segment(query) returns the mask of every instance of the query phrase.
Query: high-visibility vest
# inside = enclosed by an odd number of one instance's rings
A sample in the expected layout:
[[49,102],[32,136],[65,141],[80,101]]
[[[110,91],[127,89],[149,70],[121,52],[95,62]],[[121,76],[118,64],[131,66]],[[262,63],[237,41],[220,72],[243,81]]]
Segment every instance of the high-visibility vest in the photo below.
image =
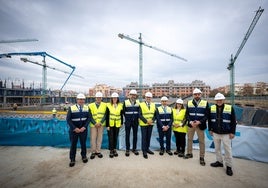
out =
[[165,125],[166,125],[171,121],[172,117],[172,111],[171,107],[167,106],[166,107],[166,111],[164,111],[163,106],[159,106],[158,108],[159,116],[160,121]]
[[[107,103],[101,102],[98,108],[97,107],[96,103],[94,102],[89,104],[89,109],[90,109],[92,114],[92,118],[94,119],[96,123],[100,123],[106,112],[107,105],[105,104]],[[93,127],[94,127],[94,125],[91,121],[90,126]],[[105,120],[102,125],[105,126]]]
[[[173,122],[174,124],[178,124],[181,125],[183,120],[185,119],[186,113],[186,109],[181,109],[178,113],[177,109],[173,109]],[[176,132],[180,132],[187,133],[188,131],[187,125],[183,126],[185,127],[172,127],[172,130]]]
[[79,105],[73,105],[70,107],[71,113],[71,120],[75,126],[80,128],[84,125],[87,120],[89,116],[89,109],[87,105],[83,105],[82,110],[81,108],[81,112],[80,110],[78,106]]
[[201,120],[205,115],[206,111],[207,101],[203,100],[200,101],[197,107],[195,107],[192,100],[190,101],[188,101],[188,105],[187,105],[189,113],[189,119],[192,121],[197,120]]
[[114,108],[113,104],[109,103],[107,103],[107,106],[109,110],[109,126],[112,127],[117,126],[115,127],[120,127],[122,125],[121,118],[121,112],[123,108],[123,107],[122,103],[118,103],[116,108]]
[[139,100],[136,100],[136,103],[133,105],[131,104],[130,99],[126,99],[124,105],[125,103],[125,110],[124,114],[125,118],[125,121],[133,121],[131,120],[136,119],[137,121],[138,117],[139,107],[140,103]]
[[[148,107],[146,103],[144,102],[140,103],[140,105],[141,113],[146,120],[152,120],[154,116],[156,108],[155,104],[154,103],[150,103],[150,110]],[[142,126],[148,126],[148,124],[144,123],[140,118],[139,121],[139,125]]]
[[221,126],[222,131],[227,131],[227,133],[230,129],[231,118],[231,114],[232,106],[227,104],[224,104],[224,108],[222,114],[222,122],[218,122],[217,122],[216,118],[217,120],[217,116],[216,109],[217,109],[216,105],[213,105],[209,108],[211,109],[210,111],[211,113],[210,112],[211,121],[213,129],[217,129],[217,130],[219,129],[218,124],[219,123]]

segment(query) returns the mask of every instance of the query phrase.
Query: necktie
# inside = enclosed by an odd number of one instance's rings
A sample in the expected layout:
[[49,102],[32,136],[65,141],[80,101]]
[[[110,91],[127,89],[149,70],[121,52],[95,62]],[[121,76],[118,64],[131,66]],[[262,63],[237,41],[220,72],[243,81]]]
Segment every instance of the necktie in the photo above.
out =
[[150,105],[151,104],[147,103],[148,108],[150,111]]

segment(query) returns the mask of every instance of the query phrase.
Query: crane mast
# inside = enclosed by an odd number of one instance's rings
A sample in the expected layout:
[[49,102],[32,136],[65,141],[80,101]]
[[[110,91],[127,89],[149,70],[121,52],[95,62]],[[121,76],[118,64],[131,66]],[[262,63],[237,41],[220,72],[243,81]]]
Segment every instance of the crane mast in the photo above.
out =
[[227,68],[230,72],[230,96],[231,104],[234,105],[234,100],[235,96],[234,85],[235,81],[234,80],[234,64],[239,55],[247,41],[253,30],[258,21],[264,10],[260,6],[259,8],[256,12],[256,14],[245,36],[244,37],[242,42],[239,48],[234,57],[232,53],[231,56],[230,62]]
[[122,39],[126,39],[128,40],[139,44],[139,96],[140,100],[142,98],[143,82],[143,55],[142,46],[145,46],[155,50],[171,56],[179,59],[184,61],[188,61],[187,60],[175,54],[173,54],[161,49],[147,44],[142,41],[142,35],[143,34],[139,33],[139,40],[135,40],[135,39],[129,37],[129,36],[122,34],[121,35],[119,32],[118,37]]

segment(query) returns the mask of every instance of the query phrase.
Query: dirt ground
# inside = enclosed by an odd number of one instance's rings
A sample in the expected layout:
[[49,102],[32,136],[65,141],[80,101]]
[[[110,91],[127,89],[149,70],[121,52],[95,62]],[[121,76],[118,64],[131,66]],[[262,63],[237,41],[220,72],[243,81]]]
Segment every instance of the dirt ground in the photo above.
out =
[[241,188],[256,187],[261,188],[267,187],[268,183],[268,164],[252,161],[242,159],[234,158],[233,176],[227,176],[225,172],[225,168],[212,168],[209,164],[215,161],[215,154],[207,152],[205,159],[207,164],[204,167],[199,164],[198,157],[199,151],[194,149],[194,158],[185,160],[176,156],[169,156],[165,153],[162,157],[156,151],[154,155],[149,155],[149,159],[144,159],[141,154],[136,157],[132,152],[129,157],[125,157],[124,151],[119,151],[119,157],[111,159],[108,155],[108,150],[103,151],[104,156],[102,159],[96,158],[85,164],[81,162],[80,152],[79,148],[75,166],[71,168],[68,165],[69,161],[68,157],[69,153],[69,148],[35,147],[12,147],[0,146],[0,187],[4,188],[23,187],[47,187],[55,187],[59,188],[74,187],[81,188],[86,187],[92,188],[97,187],[104,188],[108,187],[127,188],[153,187],[162,188],[170,188],[177,187],[189,188],[231,187]]

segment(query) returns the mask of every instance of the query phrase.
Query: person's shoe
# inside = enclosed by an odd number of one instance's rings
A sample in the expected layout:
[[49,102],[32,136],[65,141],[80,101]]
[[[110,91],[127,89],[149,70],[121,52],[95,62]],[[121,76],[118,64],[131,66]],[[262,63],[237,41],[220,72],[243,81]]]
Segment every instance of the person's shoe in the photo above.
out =
[[232,168],[227,166],[226,173],[227,175],[232,176],[233,174]]
[[186,159],[193,158],[193,154],[186,154],[184,158]]
[[87,157],[83,157],[82,159],[83,163],[87,163],[88,162],[88,158]]
[[99,157],[97,158],[102,158],[104,156],[100,153],[96,153],[96,155]]
[[149,154],[154,155],[154,152],[148,149],[147,152]]
[[129,157],[128,156],[130,155],[129,150],[126,150],[125,156]]
[[185,156],[184,153],[180,152],[179,151],[178,157],[184,157]]
[[69,167],[71,167],[75,166],[75,161],[73,160],[71,160],[69,164]]
[[215,162],[210,164],[211,167],[223,167],[223,163],[222,163],[218,161]]
[[148,159],[148,155],[145,153],[143,153],[143,157],[146,159]]
[[94,153],[92,153],[90,157],[90,159],[94,159],[96,154]]
[[110,151],[109,157],[112,158],[114,157],[114,155],[113,151]]
[[163,155],[164,154],[164,150],[160,150],[159,155]]
[[132,150],[132,151],[135,155],[139,155],[139,152],[136,150]]
[[167,150],[166,153],[167,153],[171,156],[174,154],[169,150]]
[[203,157],[200,157],[200,163],[203,167],[204,166],[206,165],[205,161]]
[[118,157],[118,154],[116,150],[114,150],[113,153],[115,157]]
[[174,153],[174,155],[178,155],[179,153],[177,149]]

